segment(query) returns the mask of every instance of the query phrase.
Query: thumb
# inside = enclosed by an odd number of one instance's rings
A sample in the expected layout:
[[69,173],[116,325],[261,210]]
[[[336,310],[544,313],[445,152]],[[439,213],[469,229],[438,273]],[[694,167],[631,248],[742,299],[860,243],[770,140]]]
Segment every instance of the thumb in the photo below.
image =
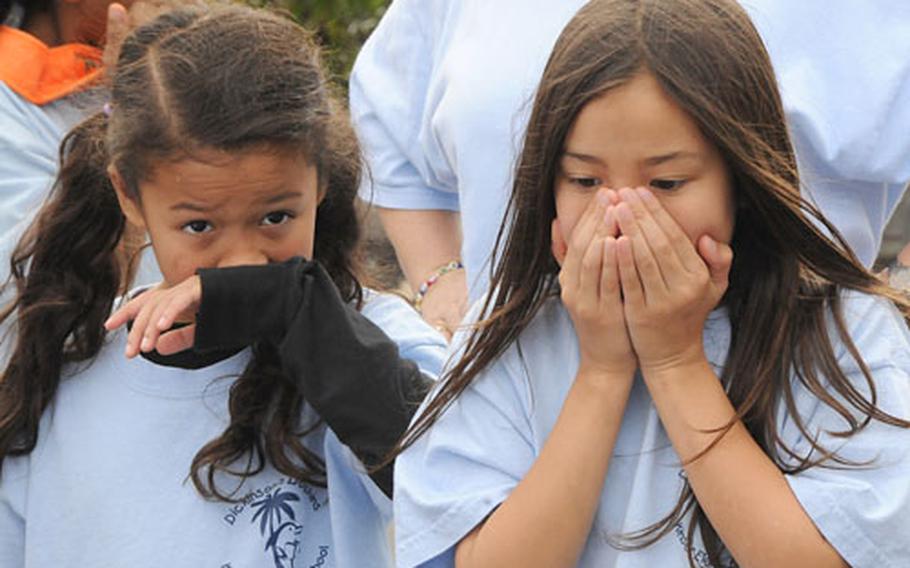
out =
[[130,31],[129,16],[125,7],[121,4],[115,2],[110,4],[108,8],[106,34],[106,39],[103,57],[103,63],[110,78],[118,60],[121,45]]
[[718,242],[708,235],[703,235],[698,242],[698,251],[700,255],[706,263],[708,267],[712,283],[720,289],[725,290],[728,284],[729,274],[732,264],[733,256],[733,252],[730,246],[724,243]]
[[156,348],[159,353],[166,356],[187,350],[193,347],[195,338],[195,334],[196,324],[191,324],[166,333],[160,336],[157,343]]

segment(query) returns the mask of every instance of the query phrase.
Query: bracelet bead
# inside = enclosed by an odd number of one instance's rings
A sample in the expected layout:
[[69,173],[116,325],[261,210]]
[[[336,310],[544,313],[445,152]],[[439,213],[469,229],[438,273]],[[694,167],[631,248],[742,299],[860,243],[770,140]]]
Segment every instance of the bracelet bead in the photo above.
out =
[[464,265],[460,260],[455,259],[438,268],[419,286],[417,291],[414,296],[413,303],[418,312],[421,310],[421,305],[430,288],[443,276],[451,272],[464,269]]

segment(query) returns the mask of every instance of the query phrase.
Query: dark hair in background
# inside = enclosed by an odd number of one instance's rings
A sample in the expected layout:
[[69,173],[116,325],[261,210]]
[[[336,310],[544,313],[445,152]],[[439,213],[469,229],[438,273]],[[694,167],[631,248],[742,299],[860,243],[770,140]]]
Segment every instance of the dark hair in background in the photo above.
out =
[[[868,272],[849,251],[836,229],[800,196],[797,168],[771,63],[758,33],[741,7],[732,0],[593,0],[566,26],[553,50],[537,93],[517,169],[507,222],[499,231],[490,289],[481,321],[470,333],[462,357],[445,375],[442,389],[408,431],[396,451],[406,449],[429,428],[480,373],[516,341],[554,290],[559,268],[551,253],[550,228],[555,212],[553,190],[567,134],[580,110],[589,102],[644,70],[652,74],[667,94],[695,120],[708,140],[719,149],[732,175],[737,206],[733,240],[734,262],[725,299],[733,332],[722,379],[738,414],[756,441],[784,473],[797,473],[818,465],[852,465],[816,443],[795,406],[791,372],[801,386],[839,414],[850,427],[840,435],[852,436],[872,420],[907,428],[910,423],[878,409],[873,379],[847,332],[841,309],[840,291],[848,288],[890,298],[907,314],[907,301]],[[726,551],[687,483],[673,512],[665,518],[633,534],[618,536],[616,546],[642,549],[667,534],[691,510],[687,548],[694,567],[693,534],[698,528],[713,565],[721,566]],[[837,334],[864,374],[870,395],[853,386],[839,366],[826,325],[827,314],[833,314]],[[800,456],[780,438],[775,413],[776,405],[782,402],[813,450]],[[809,219],[822,224],[834,238],[827,238]],[[733,422],[718,430],[718,438],[731,428]]]
[[[294,151],[316,167],[324,196],[317,211],[314,257],[326,267],[345,300],[361,304],[362,292],[358,279],[359,222],[354,203],[360,172],[360,152],[346,116],[335,99],[320,64],[320,53],[310,34],[286,17],[244,7],[221,7],[208,10],[184,9],[169,13],[134,31],[124,42],[112,81],[112,116],[97,113],[66,135],[61,150],[62,167],[50,198],[11,257],[11,274],[19,294],[0,317],[3,321],[17,314],[16,344],[0,382],[0,467],[4,457],[28,454],[36,446],[40,417],[55,395],[63,365],[93,359],[104,344],[103,326],[115,298],[129,288],[135,250],[106,169],[115,166],[135,200],[140,200],[139,187],[160,161],[191,158],[201,148],[237,152],[252,150]],[[202,495],[230,500],[238,487],[228,492],[215,486],[220,473],[242,478],[259,473],[268,461],[284,474],[316,484],[324,484],[324,462],[304,446],[301,438],[317,424],[300,424],[304,399],[291,381],[282,376],[275,348],[257,343],[251,363],[230,389],[230,426],[195,456],[190,474]]]

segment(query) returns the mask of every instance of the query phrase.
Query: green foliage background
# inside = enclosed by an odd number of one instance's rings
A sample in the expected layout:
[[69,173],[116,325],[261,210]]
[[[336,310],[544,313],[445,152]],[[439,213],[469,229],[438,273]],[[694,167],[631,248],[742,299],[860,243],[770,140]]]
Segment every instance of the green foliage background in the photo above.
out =
[[375,27],[391,0],[263,0],[262,4],[289,10],[304,24],[317,32],[326,51],[326,58],[330,68],[339,83],[346,85],[349,72],[360,47]]

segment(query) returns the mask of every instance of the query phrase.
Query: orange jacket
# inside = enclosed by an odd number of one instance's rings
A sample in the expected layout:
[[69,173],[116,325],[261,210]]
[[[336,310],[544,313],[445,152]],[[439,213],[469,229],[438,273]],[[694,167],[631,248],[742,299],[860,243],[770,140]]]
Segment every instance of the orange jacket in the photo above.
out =
[[17,29],[0,25],[0,80],[21,97],[37,105],[42,105],[66,96],[96,80],[101,74],[101,50],[88,45],[74,43],[53,47],[49,47],[32,35]]

